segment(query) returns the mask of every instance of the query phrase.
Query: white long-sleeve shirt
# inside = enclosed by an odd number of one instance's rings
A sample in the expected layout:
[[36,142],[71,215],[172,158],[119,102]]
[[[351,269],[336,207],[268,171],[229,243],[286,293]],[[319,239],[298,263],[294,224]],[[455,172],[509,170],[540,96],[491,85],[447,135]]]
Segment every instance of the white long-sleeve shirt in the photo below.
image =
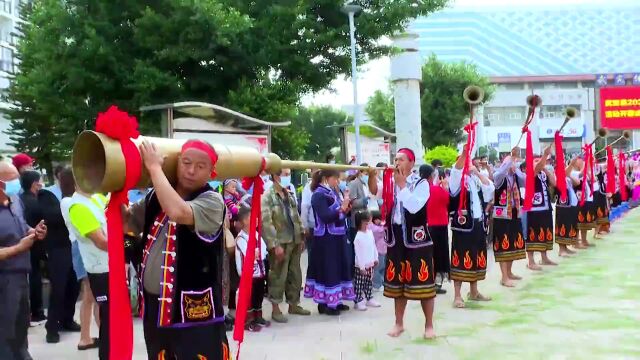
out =
[[[494,184],[490,181],[488,185],[484,185],[477,176],[473,176],[467,175],[466,183],[467,183],[471,194],[470,198],[471,204],[472,217],[475,219],[481,219],[484,211],[478,192],[482,190],[484,201],[487,203],[493,199],[495,188]],[[455,166],[451,169],[449,181],[449,190],[452,195],[457,195],[460,190],[460,186],[462,178],[462,169],[457,169]]]
[[366,232],[358,231],[356,235],[354,240],[355,256],[355,262],[357,267],[362,270],[365,270],[374,266],[375,263],[378,259],[378,253],[375,242],[372,230],[367,230]]
[[[249,236],[243,229],[236,238],[236,250],[235,254],[236,266],[238,274],[242,276],[242,268],[246,253],[249,237]],[[255,257],[253,269],[253,278],[260,278],[265,276],[265,266],[264,262],[267,256],[267,250],[265,241],[260,237],[258,246],[260,246],[260,252],[261,258]]]
[[417,184],[420,179],[418,175],[412,173],[407,178],[407,183],[405,188],[401,190],[398,186],[395,186],[396,204],[402,203],[402,206],[395,206],[393,217],[393,223],[398,225],[402,224],[402,207],[411,213],[414,214],[424,207],[428,200],[430,195],[430,187],[428,181],[423,181]]
[[310,181],[304,187],[302,192],[301,201],[301,220],[304,228],[309,229],[313,229],[315,226],[315,219],[311,203],[311,200],[313,193],[310,188]]

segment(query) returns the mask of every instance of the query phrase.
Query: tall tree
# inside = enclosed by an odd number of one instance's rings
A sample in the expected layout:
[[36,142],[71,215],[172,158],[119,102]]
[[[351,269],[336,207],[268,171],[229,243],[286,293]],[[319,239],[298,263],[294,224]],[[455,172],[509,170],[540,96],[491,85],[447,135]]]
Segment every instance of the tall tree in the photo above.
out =
[[[23,35],[17,46],[21,62],[9,90],[7,100],[16,106],[6,112],[13,125],[10,133],[18,149],[34,153],[44,161],[54,160],[67,154],[77,133],[84,128],[92,127],[96,114],[113,104],[134,113],[141,105],[186,100],[204,101],[230,107],[269,121],[291,119],[302,95],[325,88],[340,74],[348,73],[350,66],[348,26],[346,15],[341,12],[342,0],[259,0],[250,2],[242,0],[66,0],[42,0],[34,3],[31,11],[27,11],[19,31]],[[358,17],[358,59],[361,63],[388,53],[389,49],[376,42],[379,38],[402,30],[408,20],[441,8],[448,0],[382,2],[361,0],[364,11]],[[286,157],[295,158],[304,152],[305,138],[298,139],[292,130],[278,130],[274,136],[274,149]],[[143,133],[158,132],[157,122],[142,118]],[[55,140],[35,145],[35,138]],[[261,98],[258,107],[253,97]]]
[[[482,87],[485,91],[484,102],[489,101],[493,95],[494,89],[487,77],[480,74],[475,66],[466,62],[448,63],[440,61],[432,55],[422,67],[422,82],[420,87],[421,107],[422,142],[427,149],[439,145],[452,145],[458,143],[463,137],[462,127],[469,114],[469,107],[462,97],[463,90],[470,85],[476,85]],[[394,108],[392,94],[378,91],[369,100],[366,107],[366,111],[374,123],[387,130],[393,131],[395,126]]]
[[319,107],[301,108],[296,116],[294,125],[303,131],[307,131],[310,135],[310,140],[305,148],[305,160],[311,160],[324,162],[329,151],[340,146],[340,129],[335,125],[342,125],[347,123],[351,120],[344,112],[336,110],[330,107]]

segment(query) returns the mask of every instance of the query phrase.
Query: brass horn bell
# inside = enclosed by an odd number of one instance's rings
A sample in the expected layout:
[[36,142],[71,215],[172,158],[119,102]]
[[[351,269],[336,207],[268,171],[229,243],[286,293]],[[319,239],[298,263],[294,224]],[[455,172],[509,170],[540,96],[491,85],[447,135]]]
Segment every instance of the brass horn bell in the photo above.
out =
[[476,105],[482,102],[484,98],[484,91],[481,87],[473,85],[469,85],[471,86],[466,87],[463,92],[463,97],[466,102],[471,105]]

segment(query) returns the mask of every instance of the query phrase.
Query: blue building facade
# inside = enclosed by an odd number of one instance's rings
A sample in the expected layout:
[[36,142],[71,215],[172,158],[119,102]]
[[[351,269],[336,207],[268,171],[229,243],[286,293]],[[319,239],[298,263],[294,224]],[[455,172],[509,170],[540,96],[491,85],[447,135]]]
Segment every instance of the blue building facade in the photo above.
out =
[[492,77],[566,75],[629,73],[640,72],[640,0],[635,5],[587,6],[532,8],[501,8],[473,9],[455,8],[442,10],[427,17],[415,20],[409,27],[411,31],[419,34],[420,52],[425,58],[432,54],[445,61],[458,61],[463,60],[476,64],[481,72]]

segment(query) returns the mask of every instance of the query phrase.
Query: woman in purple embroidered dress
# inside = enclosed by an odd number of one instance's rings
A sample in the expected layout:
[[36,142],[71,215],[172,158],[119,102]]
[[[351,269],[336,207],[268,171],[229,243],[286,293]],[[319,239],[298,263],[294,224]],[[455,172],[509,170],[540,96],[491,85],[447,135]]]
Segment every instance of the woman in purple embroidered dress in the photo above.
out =
[[346,222],[350,209],[350,201],[334,190],[338,188],[339,174],[336,170],[322,170],[315,173],[311,185],[312,194],[311,202],[315,218],[314,238],[310,255],[307,276],[304,293],[305,298],[312,298],[318,305],[319,314],[338,315],[342,312],[350,308],[342,303],[345,301],[353,301],[355,297],[352,281],[353,275],[349,259],[350,255],[347,242],[347,232]]

